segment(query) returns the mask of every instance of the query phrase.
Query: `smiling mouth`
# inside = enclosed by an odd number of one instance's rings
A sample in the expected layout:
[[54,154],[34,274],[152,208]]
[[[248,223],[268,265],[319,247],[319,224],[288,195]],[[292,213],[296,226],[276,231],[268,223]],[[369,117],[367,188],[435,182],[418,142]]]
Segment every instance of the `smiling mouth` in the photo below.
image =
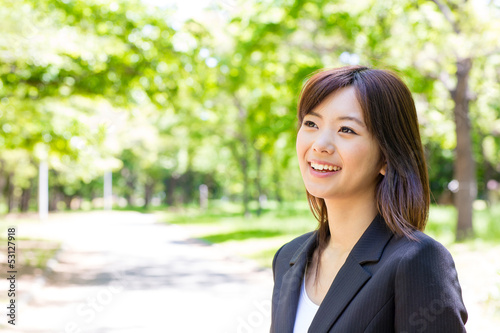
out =
[[323,173],[330,172],[334,172],[342,170],[342,168],[338,166],[321,164],[320,163],[310,162],[309,164],[313,170],[320,172],[325,172]]

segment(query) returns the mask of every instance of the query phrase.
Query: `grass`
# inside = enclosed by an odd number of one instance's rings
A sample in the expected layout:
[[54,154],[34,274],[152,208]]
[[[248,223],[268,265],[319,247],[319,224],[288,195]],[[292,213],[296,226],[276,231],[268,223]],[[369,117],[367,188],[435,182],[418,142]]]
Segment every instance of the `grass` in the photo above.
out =
[[263,238],[274,237],[282,235],[282,232],[275,230],[250,229],[249,229],[247,230],[239,230],[231,232],[221,233],[205,236],[203,238],[208,241],[212,243],[220,243],[225,242],[229,240],[234,241],[234,240],[238,241],[253,238],[259,238],[259,239]]
[[[195,207],[187,208],[176,211],[159,212],[161,220],[170,223],[182,225],[190,230],[194,237],[203,239],[211,243],[231,246],[236,249],[238,244],[245,249],[242,253],[237,253],[249,258],[256,260],[264,266],[270,267],[274,254],[281,245],[302,234],[316,229],[317,223],[305,202],[283,204],[280,208],[273,204],[274,209],[264,209],[261,216],[257,216],[255,209],[249,217],[244,217],[240,206],[233,204],[228,204],[217,202],[208,210],[204,212]],[[447,246],[454,244],[457,214],[456,209],[452,206],[444,206],[432,205],[430,210],[429,219],[425,232]],[[474,224],[475,238],[466,242],[471,245],[482,243],[500,243],[500,224],[496,223],[500,218],[500,205],[485,209],[474,211]],[[254,245],[255,251],[247,250]]]
[[48,260],[52,258],[60,248],[60,244],[43,240],[31,240],[23,245],[21,260],[21,267],[25,268],[28,267],[43,269],[46,267]]
[[[452,244],[455,238],[457,211],[453,206],[444,206],[432,205],[430,210],[429,219],[426,230],[426,233],[430,235],[446,245]],[[475,237],[465,242],[470,244],[480,242],[497,244],[500,243],[500,224],[496,221],[500,221],[500,205],[495,205],[491,207],[483,209],[474,210],[473,215],[473,224]]]
[[[244,217],[241,206],[230,203],[212,202],[211,206],[205,213],[194,207],[174,211],[158,212],[160,220],[170,223],[179,224],[191,231],[192,236],[212,243],[224,245],[231,247],[231,251],[257,261],[264,266],[270,267],[273,255],[281,245],[300,235],[316,228],[317,222],[311,214],[308,207],[307,202],[293,203],[283,203],[279,209],[276,204],[270,203],[271,208],[263,209],[261,215],[257,217],[257,210],[253,209],[249,217]],[[239,252],[240,245],[243,250]],[[250,250],[253,246],[255,251]]]
[[[40,272],[45,269],[48,261],[52,258],[60,248],[60,244],[57,242],[46,240],[23,238],[17,238],[14,242],[16,248],[15,259],[15,266],[19,273],[24,275],[27,274],[33,274],[37,271]],[[0,264],[2,268],[2,274],[8,271],[7,262]],[[7,244],[7,239],[3,238],[0,238],[0,244]]]
[[[152,207],[147,210],[124,208],[114,210],[132,210],[144,213],[155,213],[161,221],[182,225],[189,230],[194,237],[199,238],[211,243],[218,244],[236,249],[236,253],[256,260],[264,266],[270,266],[275,252],[281,245],[302,234],[314,230],[317,226],[317,222],[312,215],[306,201],[284,203],[279,204],[270,200],[260,216],[257,216],[257,202],[251,202],[251,213],[249,217],[244,217],[241,205],[225,201],[211,201],[209,209],[203,212],[196,206],[187,206],[179,208]],[[500,243],[500,224],[495,222],[500,220],[500,204],[486,209],[474,210],[474,224],[475,238],[464,243],[472,246],[486,246]],[[451,206],[442,206],[432,205],[426,230],[428,234],[447,246],[454,243],[455,228],[457,215],[456,209]],[[54,251],[41,245],[23,249],[27,266],[43,268]],[[31,216],[17,216],[0,227],[1,237],[9,224],[27,223],[37,221],[36,213]],[[237,249],[241,246],[245,250],[239,253]],[[0,243],[5,241],[0,238]]]
[[280,247],[275,247],[265,250],[258,251],[252,254],[248,255],[248,258],[255,260],[260,266],[265,267],[271,267],[272,263],[272,259],[279,248]]

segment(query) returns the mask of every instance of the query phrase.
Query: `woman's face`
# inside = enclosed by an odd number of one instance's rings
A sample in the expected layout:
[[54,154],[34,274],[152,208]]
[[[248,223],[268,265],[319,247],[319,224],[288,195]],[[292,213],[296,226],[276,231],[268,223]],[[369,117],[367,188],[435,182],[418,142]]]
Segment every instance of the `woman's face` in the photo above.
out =
[[374,137],[369,133],[365,123],[362,110],[355,95],[355,89],[351,86],[334,92],[308,114],[304,118],[298,133],[296,145],[300,168],[304,183],[308,192],[316,197],[326,199],[356,199],[369,194],[374,196],[378,175],[384,172],[380,150]]

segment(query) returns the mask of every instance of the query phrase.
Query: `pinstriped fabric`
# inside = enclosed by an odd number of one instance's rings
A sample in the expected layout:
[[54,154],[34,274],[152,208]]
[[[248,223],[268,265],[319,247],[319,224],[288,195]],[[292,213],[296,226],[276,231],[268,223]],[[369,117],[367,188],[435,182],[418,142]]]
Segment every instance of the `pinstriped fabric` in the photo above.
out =
[[315,241],[315,234],[309,233],[300,237],[305,241],[293,245],[301,245],[297,247],[292,246],[284,247],[278,251],[285,257],[292,258],[291,260],[277,262],[274,264],[280,266],[280,270],[286,270],[286,273],[280,277],[275,277],[275,287],[273,292],[272,309],[272,316],[275,327],[280,329],[276,331],[271,328],[271,332],[293,332],[293,328],[295,321],[295,316],[299,298],[301,284],[304,274],[306,264],[314,249]]
[[[377,216],[354,247],[343,266],[338,273],[318,310],[309,329],[309,333],[337,332],[465,332],[464,324],[468,318],[461,296],[461,291],[453,261],[450,254],[442,245],[420,232],[415,233],[418,242],[394,236],[386,226],[382,218]],[[285,333],[292,332],[305,264],[312,254],[316,246],[315,233],[308,233],[284,245],[277,253],[273,262],[273,271],[275,278],[273,296],[271,333]]]

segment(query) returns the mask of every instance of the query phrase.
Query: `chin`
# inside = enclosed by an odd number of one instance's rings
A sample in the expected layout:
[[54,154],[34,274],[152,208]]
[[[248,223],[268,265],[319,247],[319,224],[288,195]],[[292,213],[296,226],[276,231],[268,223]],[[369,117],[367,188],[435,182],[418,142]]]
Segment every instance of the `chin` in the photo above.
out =
[[309,194],[319,199],[325,199],[327,197],[331,197],[331,195],[327,195],[327,194],[321,191],[317,191],[306,189]]

